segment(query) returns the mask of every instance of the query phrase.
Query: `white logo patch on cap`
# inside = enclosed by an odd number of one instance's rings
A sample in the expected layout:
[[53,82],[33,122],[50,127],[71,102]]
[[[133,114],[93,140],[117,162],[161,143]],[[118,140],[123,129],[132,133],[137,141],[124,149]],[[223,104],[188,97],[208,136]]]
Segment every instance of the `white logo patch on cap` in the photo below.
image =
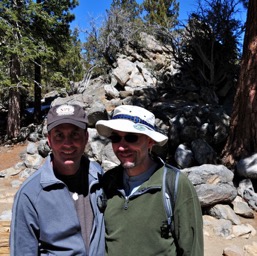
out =
[[56,112],[59,117],[60,116],[70,115],[74,115],[74,111],[75,111],[74,107],[70,105],[62,105],[60,106],[56,109]]

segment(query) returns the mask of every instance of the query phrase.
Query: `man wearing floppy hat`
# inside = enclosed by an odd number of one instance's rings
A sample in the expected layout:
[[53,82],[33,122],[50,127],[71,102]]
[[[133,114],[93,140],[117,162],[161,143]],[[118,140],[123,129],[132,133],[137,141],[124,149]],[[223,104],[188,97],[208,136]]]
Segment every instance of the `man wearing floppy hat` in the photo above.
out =
[[48,143],[52,151],[41,168],[34,173],[29,179],[25,181],[17,193],[15,197],[13,208],[10,241],[10,250],[12,256],[26,255],[58,255],[62,256],[79,255],[104,256],[104,226],[103,215],[98,208],[97,203],[98,197],[102,196],[102,192],[99,185],[98,176],[102,171],[100,165],[95,162],[90,161],[84,154],[85,147],[88,141],[87,118],[85,111],[78,105],[71,105],[65,104],[55,106],[51,108],[47,116]]
[[[167,142],[168,138],[163,134],[155,130],[155,116],[147,110],[137,106],[123,105],[114,109],[111,120],[101,120],[96,123],[96,129],[101,136],[108,137],[111,141],[113,150],[115,154],[120,161],[120,165],[105,173],[103,179],[103,185],[107,198],[107,205],[104,214],[106,229],[106,254],[111,256],[120,255],[132,256],[137,255],[180,255],[203,256],[203,229],[201,207],[195,190],[188,178],[177,170],[170,166],[169,167],[158,157],[151,154],[152,147],[156,144],[162,146]],[[166,225],[167,214],[164,207],[163,197],[166,184],[169,190],[175,194],[174,198],[173,211],[174,215],[171,224]],[[167,179],[164,183],[164,172],[167,173]],[[170,227],[174,225],[174,232]],[[176,186],[176,191],[171,186]]]

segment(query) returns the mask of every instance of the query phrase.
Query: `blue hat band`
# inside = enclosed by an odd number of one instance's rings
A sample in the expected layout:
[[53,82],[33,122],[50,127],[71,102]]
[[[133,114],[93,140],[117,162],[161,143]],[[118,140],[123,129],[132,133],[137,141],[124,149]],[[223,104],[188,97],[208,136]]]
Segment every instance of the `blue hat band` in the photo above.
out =
[[133,123],[138,123],[143,124],[152,129],[153,130],[155,130],[155,127],[147,122],[141,119],[140,117],[127,115],[123,114],[118,114],[120,115],[116,115],[111,118],[114,119],[125,119],[135,122]]

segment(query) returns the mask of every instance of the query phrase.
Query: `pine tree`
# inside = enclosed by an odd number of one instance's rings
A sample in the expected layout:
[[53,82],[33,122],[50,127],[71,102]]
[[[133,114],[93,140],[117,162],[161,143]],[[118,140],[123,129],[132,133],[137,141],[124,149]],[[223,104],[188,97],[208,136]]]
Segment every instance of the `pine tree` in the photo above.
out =
[[[62,55],[66,48],[66,44],[70,37],[69,23],[74,19],[74,15],[69,12],[78,4],[77,0],[52,0],[42,1],[44,0],[30,1],[20,0],[10,1],[4,0],[0,2],[0,9],[1,13],[0,20],[0,33],[1,55],[4,59],[9,60],[5,63],[10,63],[10,66],[1,67],[1,74],[5,73],[8,68],[10,71],[10,90],[7,133],[10,138],[17,136],[20,127],[19,94],[19,89],[28,78],[35,81],[35,108],[37,113],[40,113],[41,89],[41,69],[44,63],[51,60],[53,61]],[[35,77],[31,77],[27,72],[32,70],[32,64],[34,68]]]
[[[37,0],[34,6],[34,11],[32,14],[32,22],[29,23],[32,35],[35,41],[38,44],[42,43],[46,47],[51,49],[52,48],[55,54],[61,51],[65,51],[65,47],[66,43],[70,38],[69,23],[75,18],[73,14],[70,13],[70,9],[72,9],[79,3],[75,0],[70,1],[68,0],[46,0]],[[44,52],[42,56],[38,56],[34,59],[35,69],[34,97],[34,117],[36,122],[40,121],[41,115],[41,74],[42,58],[44,58]],[[38,51],[42,53],[41,49]]]
[[24,8],[22,1],[2,1],[0,6],[1,14],[0,26],[1,42],[1,47],[6,59],[10,65],[7,67],[9,69],[10,79],[9,98],[8,103],[8,111],[7,134],[8,138],[16,137],[18,135],[20,127],[20,117],[19,113],[20,109],[20,96],[19,87],[21,83],[21,62],[19,56],[22,50],[20,47],[24,39],[21,32],[22,23],[20,19],[20,16]]
[[179,35],[177,40],[173,40],[176,44],[176,52],[174,55],[183,69],[198,88],[208,87],[209,94],[213,93],[209,100],[218,102],[218,96],[221,100],[233,86],[233,82],[237,75],[239,54],[238,49],[238,41],[241,31],[241,24],[236,15],[238,6],[238,0],[201,0],[196,12],[191,13],[187,23]]
[[141,13],[142,8],[141,7],[137,2],[136,0],[113,0],[113,1],[111,5],[111,9],[117,9],[117,8],[122,10],[128,13],[130,13],[130,17],[131,21],[136,19],[137,18],[138,18]]
[[247,15],[245,36],[243,46],[243,53],[240,70],[240,73],[237,86],[237,90],[235,95],[233,109],[231,117],[229,138],[223,151],[223,163],[230,167],[235,167],[238,161],[253,154],[256,154],[257,150],[257,143],[256,139],[257,135],[256,119],[257,119],[256,111],[257,99],[256,95],[257,87],[257,75],[256,71],[257,67],[257,42],[256,44],[257,32],[256,28],[257,26],[256,14],[257,10],[257,0],[249,0]]
[[145,17],[146,21],[154,25],[156,24],[169,29],[174,27],[178,22],[179,2],[178,4],[176,0],[144,0],[143,5],[144,9],[147,13]]
[[111,6],[110,10],[107,10],[107,14],[103,24],[100,29],[93,20],[91,23],[91,31],[87,32],[87,39],[84,45],[86,52],[86,57],[88,62],[96,66],[103,71],[108,71],[109,67],[114,67],[119,54],[125,51],[128,45],[132,46],[136,42],[138,38],[138,34],[142,31],[143,23],[140,17],[136,15],[139,6],[134,0],[126,1],[122,1],[114,0]]

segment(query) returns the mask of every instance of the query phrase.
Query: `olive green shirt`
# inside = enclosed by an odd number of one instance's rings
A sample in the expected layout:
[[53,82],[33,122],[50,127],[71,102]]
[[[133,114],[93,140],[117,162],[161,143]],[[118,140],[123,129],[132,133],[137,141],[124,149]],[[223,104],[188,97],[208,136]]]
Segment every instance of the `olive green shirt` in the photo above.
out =
[[104,216],[106,227],[106,255],[115,256],[125,255],[126,256],[142,255],[146,256],[150,255],[155,256],[159,255],[163,256],[168,255],[172,256],[179,255],[203,256],[203,227],[201,207],[195,190],[192,184],[184,174],[180,173],[174,214],[175,218],[174,222],[177,241],[180,249],[180,253],[177,252],[177,248],[174,239],[171,234],[168,238],[161,238],[161,227],[164,221],[167,219],[163,203],[162,186],[163,167],[158,170],[131,195],[125,197],[125,192],[123,189],[123,170],[121,166],[106,172],[104,176],[104,188],[108,197],[107,206]]

